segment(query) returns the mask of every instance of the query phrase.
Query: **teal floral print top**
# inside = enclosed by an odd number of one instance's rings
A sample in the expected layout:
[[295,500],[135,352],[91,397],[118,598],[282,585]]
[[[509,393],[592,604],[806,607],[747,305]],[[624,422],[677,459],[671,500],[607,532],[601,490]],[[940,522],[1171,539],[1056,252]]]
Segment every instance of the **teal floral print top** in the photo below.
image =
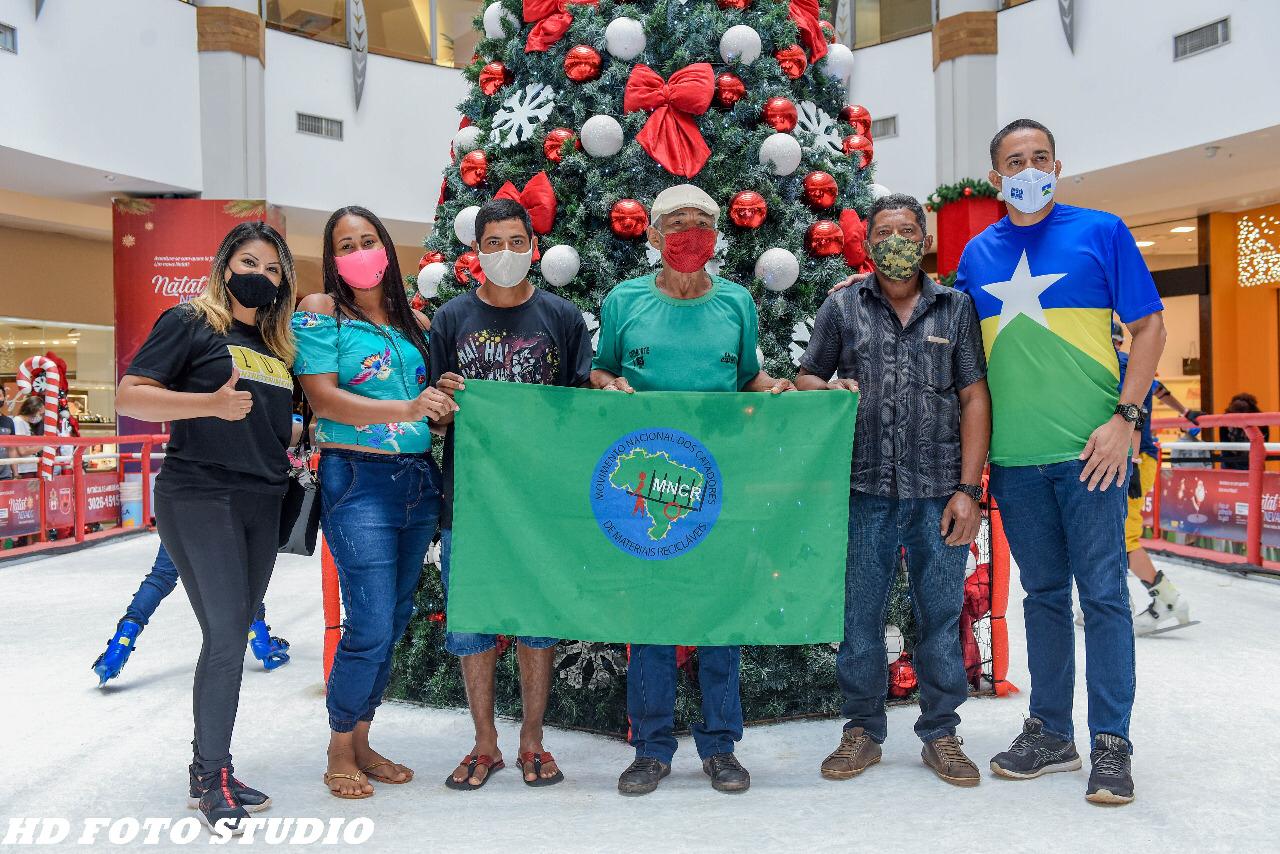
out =
[[[421,393],[427,386],[427,371],[423,356],[408,339],[391,326],[378,326],[362,321],[344,318],[339,325],[331,315],[300,311],[294,313],[291,324],[297,343],[297,354],[294,365],[294,375],[337,373],[338,387],[350,393],[380,400],[409,400]],[[410,454],[430,451],[431,437],[428,421],[352,425],[321,418],[317,421],[316,442],[362,446],[378,450]]]

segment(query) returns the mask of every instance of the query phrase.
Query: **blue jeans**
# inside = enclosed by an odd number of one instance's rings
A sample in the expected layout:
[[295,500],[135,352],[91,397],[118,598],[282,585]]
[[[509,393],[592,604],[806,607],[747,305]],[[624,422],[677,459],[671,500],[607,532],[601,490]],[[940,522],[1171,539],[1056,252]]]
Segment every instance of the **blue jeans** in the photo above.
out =
[[846,729],[861,726],[874,741],[881,744],[887,736],[886,703],[888,676],[884,633],[889,594],[898,571],[901,548],[906,549],[913,610],[920,637],[913,650],[913,663],[919,683],[921,713],[913,729],[924,742],[954,734],[960,719],[956,711],[969,695],[959,633],[968,546],[948,546],[940,534],[941,516],[951,496],[898,500],[859,492],[850,493],[849,542],[846,569],[845,638],[837,653],[837,677],[844,699],[842,712],[848,719]]
[[358,721],[371,721],[389,681],[393,646],[403,634],[413,613],[414,599],[429,544],[436,531],[440,508],[440,472],[430,457],[419,455],[384,455],[330,448],[322,450],[319,468],[321,488],[321,524],[337,568],[344,611],[344,629],[336,651],[327,686],[327,707],[332,731],[350,732]]
[[1051,465],[991,468],[990,489],[999,505],[1011,553],[1018,565],[1023,589],[1028,662],[1032,684],[1029,713],[1043,722],[1045,730],[1062,739],[1074,740],[1072,711],[1075,676],[1075,629],[1073,623],[1071,585],[1074,577],[1084,615],[1089,724],[1091,739],[1104,732],[1127,739],[1136,682],[1133,627],[1126,581],[1128,563],[1124,537],[1127,491],[1124,481],[1104,491],[1088,491],[1079,478],[1085,462],[1072,460]]
[[[145,627],[162,601],[173,592],[178,581],[178,572],[162,542],[159,547],[153,566],[140,585],[126,610],[124,617],[140,624]],[[265,620],[265,604],[260,606],[255,620]]]
[[[493,634],[446,632],[445,650],[458,657],[486,652],[494,648],[497,642],[497,636]],[[441,529],[441,579],[447,603],[449,575],[451,562],[452,528]],[[545,649],[553,646],[560,640],[556,638],[529,636],[518,636],[519,643],[531,649]]]
[[[673,732],[677,671],[674,645],[631,645],[627,678],[627,707],[630,726],[630,742],[636,749],[636,758],[649,757],[670,764],[677,746]],[[702,697],[703,721],[691,726],[698,755],[705,759],[717,754],[734,752],[734,744],[742,739],[743,717],[739,690],[740,646],[709,647],[697,648],[698,679]]]

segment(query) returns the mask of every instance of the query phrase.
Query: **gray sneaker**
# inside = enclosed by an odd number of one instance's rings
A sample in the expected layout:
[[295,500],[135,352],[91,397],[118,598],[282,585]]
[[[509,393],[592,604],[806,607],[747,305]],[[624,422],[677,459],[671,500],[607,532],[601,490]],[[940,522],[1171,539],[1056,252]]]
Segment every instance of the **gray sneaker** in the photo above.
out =
[[1087,801],[1098,804],[1120,805],[1132,802],[1134,798],[1134,788],[1131,772],[1130,743],[1118,736],[1100,733],[1095,739],[1091,757],[1092,768],[1086,794]]
[[1043,731],[1043,722],[1035,718],[1029,718],[1024,723],[1023,732],[1015,738],[1009,750],[996,755],[991,761],[990,767],[994,774],[1011,779],[1031,779],[1047,773],[1079,770],[1083,766],[1073,742],[1062,740]]

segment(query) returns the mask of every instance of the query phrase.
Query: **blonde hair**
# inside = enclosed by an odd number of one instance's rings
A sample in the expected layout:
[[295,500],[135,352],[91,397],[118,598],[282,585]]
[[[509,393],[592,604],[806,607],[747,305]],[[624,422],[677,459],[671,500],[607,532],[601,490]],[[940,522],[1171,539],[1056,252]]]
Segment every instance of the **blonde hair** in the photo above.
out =
[[213,259],[208,282],[204,291],[190,302],[191,309],[203,318],[208,325],[220,334],[225,334],[232,324],[231,299],[225,284],[226,271],[231,258],[243,244],[252,240],[263,240],[273,245],[279,255],[282,272],[281,281],[275,302],[256,310],[255,323],[271,353],[291,367],[296,351],[295,339],[291,327],[291,321],[296,299],[296,282],[294,265],[291,253],[282,236],[272,227],[264,222],[251,221],[241,223],[232,228],[222,241]]

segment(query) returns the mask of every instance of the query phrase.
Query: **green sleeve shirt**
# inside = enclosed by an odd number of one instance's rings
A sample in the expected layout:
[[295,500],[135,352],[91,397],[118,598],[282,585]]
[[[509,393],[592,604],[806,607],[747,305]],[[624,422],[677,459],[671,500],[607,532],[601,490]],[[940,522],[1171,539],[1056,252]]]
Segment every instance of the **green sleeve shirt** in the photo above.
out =
[[696,299],[675,299],[657,288],[655,273],[618,283],[609,293],[602,304],[598,346],[592,367],[624,377],[638,391],[662,390],[683,391],[738,391],[755,378],[761,369],[757,352],[758,318],[754,302],[746,288],[714,275],[710,292]]

